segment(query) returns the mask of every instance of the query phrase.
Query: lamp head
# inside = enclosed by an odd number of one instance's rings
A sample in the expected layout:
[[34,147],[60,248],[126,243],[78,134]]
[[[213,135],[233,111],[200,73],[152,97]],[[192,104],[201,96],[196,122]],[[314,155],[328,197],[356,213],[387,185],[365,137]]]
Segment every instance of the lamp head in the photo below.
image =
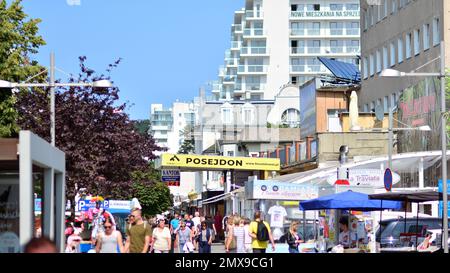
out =
[[99,81],[94,81],[92,85],[95,88],[111,88],[113,87],[112,83],[108,80],[97,80]]
[[431,130],[430,126],[426,125],[422,126],[420,126],[418,127],[420,131],[431,131]]
[[394,69],[384,69],[380,74],[381,77],[400,77],[405,75],[405,73]]

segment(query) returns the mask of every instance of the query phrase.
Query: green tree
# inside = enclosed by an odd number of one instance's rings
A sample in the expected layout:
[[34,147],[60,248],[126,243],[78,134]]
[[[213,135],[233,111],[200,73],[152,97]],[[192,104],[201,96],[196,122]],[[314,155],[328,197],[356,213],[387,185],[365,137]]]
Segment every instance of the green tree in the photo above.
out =
[[180,154],[190,154],[195,152],[195,142],[193,136],[193,129],[192,127],[188,125],[181,131],[180,136],[181,136],[185,139],[184,140],[178,152]]
[[133,196],[130,196],[130,199],[135,196],[138,199],[142,207],[143,214],[148,215],[155,215],[163,212],[167,210],[173,206],[173,198],[170,193],[170,189],[168,187],[165,183],[161,182],[161,175],[159,171],[155,169],[152,162],[146,172],[140,171],[133,172],[132,177],[133,178],[132,191]]
[[[38,24],[42,21],[39,19],[31,19],[27,20],[28,15],[23,11],[23,7],[20,0],[15,0],[8,7],[6,0],[0,0],[0,80],[15,82],[19,82],[24,81],[42,72],[45,69],[35,61],[30,61],[30,56],[37,53],[40,46],[45,45],[43,38],[38,33]],[[11,90],[7,89],[0,89],[0,137],[9,137],[17,135],[19,128],[16,123],[18,116],[14,106],[16,102],[16,98],[12,94]],[[46,78],[46,72],[37,76],[34,80],[41,81]]]
[[140,134],[143,135],[148,135],[149,133],[150,124],[150,120],[146,119],[144,120],[138,120],[134,121],[135,126]]

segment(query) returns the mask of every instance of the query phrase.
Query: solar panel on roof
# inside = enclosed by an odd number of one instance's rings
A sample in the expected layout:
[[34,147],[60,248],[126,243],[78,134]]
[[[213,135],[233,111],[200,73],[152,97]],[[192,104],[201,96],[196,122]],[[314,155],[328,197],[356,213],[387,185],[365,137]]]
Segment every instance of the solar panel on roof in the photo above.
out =
[[350,82],[359,82],[361,81],[361,77],[360,73],[358,69],[355,65],[351,63],[347,63],[326,58],[322,57],[318,57],[319,60],[332,72],[335,77],[340,79],[352,81]]

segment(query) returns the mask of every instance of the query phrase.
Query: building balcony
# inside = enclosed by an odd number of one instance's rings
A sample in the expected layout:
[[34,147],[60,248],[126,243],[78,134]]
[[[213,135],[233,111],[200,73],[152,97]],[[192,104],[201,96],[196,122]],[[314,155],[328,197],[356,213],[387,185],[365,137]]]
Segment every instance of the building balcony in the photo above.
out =
[[268,53],[268,51],[266,47],[242,47],[240,52],[241,56],[244,55],[267,55]]
[[264,37],[264,30],[262,29],[251,28],[248,28],[244,29],[244,34],[243,34],[245,38],[255,37],[259,37],[260,38]]
[[346,29],[346,35],[350,35],[359,36],[360,34],[360,29],[358,28],[353,28],[349,29]]
[[291,54],[305,54],[305,47],[291,47]]
[[360,53],[360,47],[346,47],[346,52],[349,53]]
[[302,73],[323,73],[327,72],[327,70],[325,66],[321,65],[291,65],[291,70],[290,68],[291,73],[301,72]]
[[349,11],[295,11],[291,11],[290,18],[292,20],[313,20],[311,19],[318,20],[338,20],[340,19],[345,20],[350,19],[359,20],[360,16],[360,11],[356,10],[353,10]]
[[344,31],[341,27],[341,29],[330,29],[329,32],[330,30],[330,35],[333,36],[339,36],[344,35]]
[[225,75],[223,79],[223,83],[224,85],[227,84],[232,84],[234,85],[236,77],[235,75]]
[[261,11],[247,10],[245,13],[245,19],[248,20],[259,20],[263,19],[263,12]]
[[332,53],[337,54],[344,53],[344,47],[330,47],[330,48],[329,52]]
[[265,84],[246,84],[245,87],[245,91],[249,91],[253,93],[257,93],[264,92],[265,88]]
[[239,50],[241,48],[242,42],[243,41],[232,41],[231,44],[231,50]]
[[236,24],[232,26],[232,31],[235,32],[242,32],[243,30],[242,25],[240,24]]
[[265,74],[267,71],[267,66],[265,65],[240,65],[238,68],[238,74]]
[[230,58],[226,60],[227,67],[228,66],[237,66],[239,61],[239,59],[237,58]]

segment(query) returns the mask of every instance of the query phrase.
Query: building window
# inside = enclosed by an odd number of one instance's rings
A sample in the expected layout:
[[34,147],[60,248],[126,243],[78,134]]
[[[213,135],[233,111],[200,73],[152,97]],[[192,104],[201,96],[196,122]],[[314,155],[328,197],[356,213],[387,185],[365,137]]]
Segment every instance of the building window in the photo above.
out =
[[420,54],[420,30],[418,29],[417,28],[414,32],[414,54],[416,55]]
[[369,7],[370,21],[370,26],[374,25],[374,16],[375,18],[374,13],[374,7],[372,6]]
[[368,78],[368,61],[367,57],[365,57],[363,63],[363,78],[366,79]]
[[333,11],[342,11],[344,6],[342,5],[344,4],[330,4],[330,10]]
[[243,106],[242,111],[242,120],[245,125],[249,125],[253,122],[254,112],[254,106],[248,103],[247,105],[247,103]]
[[382,106],[382,102],[381,98],[377,100],[377,106]]
[[282,113],[281,119],[281,123],[284,125],[288,125],[290,128],[294,128],[299,126],[300,120],[300,112],[296,109],[291,108],[286,110]]
[[331,40],[330,43],[330,52],[333,53],[343,53],[343,40]]
[[346,25],[346,34],[349,35],[359,35],[360,25],[359,27],[359,22],[347,22]]
[[343,35],[343,23],[341,22],[330,22],[330,35]]
[[428,24],[424,24],[423,27],[423,46],[424,50],[426,50],[430,48],[429,42],[430,38],[429,35],[430,25]]
[[368,108],[369,108],[368,104],[365,104],[363,110],[363,112],[368,112]]
[[392,6],[391,4],[392,9],[391,10],[391,14],[393,14],[397,12],[397,0],[392,0]]
[[388,51],[387,47],[383,47],[383,69],[389,68],[388,67]]
[[291,5],[291,11],[297,11],[297,6],[298,5],[295,4]]
[[395,65],[396,64],[395,59],[395,45],[392,41],[390,44],[390,65],[391,67]]
[[314,11],[320,11],[320,4],[314,4]]
[[388,11],[388,0],[384,0],[383,6],[384,10],[383,14],[383,18],[387,17]]
[[396,93],[392,93],[394,94],[391,94],[391,107],[395,106],[397,103],[397,97]]
[[388,112],[389,112],[389,106],[388,104],[389,98],[390,97],[386,96],[384,98],[383,104],[383,108],[385,113]]
[[359,5],[360,4],[346,4],[346,10],[355,10],[359,11],[360,10]]
[[401,36],[398,40],[398,63],[404,62],[403,61],[403,40]]
[[376,55],[376,72],[379,73],[381,72],[382,65],[381,62],[381,54],[380,50],[377,50]]
[[411,58],[411,44],[412,40],[411,37],[411,33],[408,33],[406,36],[405,47],[406,45],[406,57],[407,59]]
[[232,109],[233,111],[231,104],[227,103],[225,103],[221,108],[221,118],[223,123],[226,124],[231,124],[233,121],[233,116]]
[[375,70],[374,62],[374,58],[373,54],[370,54],[370,65],[369,63],[370,67],[370,69],[369,73],[370,71],[370,76],[373,76],[374,74],[374,68]]
[[373,100],[370,104],[370,110],[369,108],[370,112],[374,112],[375,110],[375,103]]
[[308,4],[306,5],[307,11],[320,11],[320,4]]
[[439,44],[440,42],[440,31],[439,18],[434,18],[433,21],[433,46],[435,46]]

